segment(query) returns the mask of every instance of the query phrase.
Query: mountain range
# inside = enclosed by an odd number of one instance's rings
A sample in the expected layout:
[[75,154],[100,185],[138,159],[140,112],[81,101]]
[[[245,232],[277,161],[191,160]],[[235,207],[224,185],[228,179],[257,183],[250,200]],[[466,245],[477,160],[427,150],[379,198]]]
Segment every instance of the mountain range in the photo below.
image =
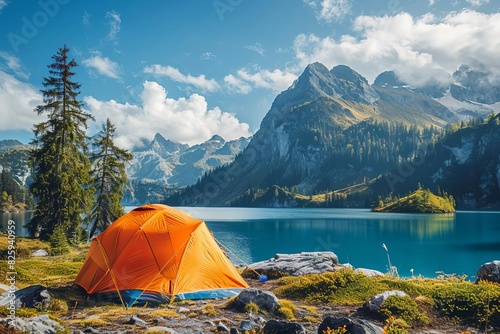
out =
[[127,172],[129,179],[145,182],[171,186],[176,187],[181,187],[194,184],[205,173],[217,167],[231,162],[237,154],[241,152],[249,143],[250,138],[240,138],[236,140],[229,141],[225,141],[221,136],[215,135],[205,142],[191,146],[172,141],[164,138],[161,134],[157,133],[152,141],[141,147],[132,149],[133,159],[127,167]]
[[[440,186],[458,197],[456,202],[464,208],[492,208],[499,202],[500,173],[499,154],[500,140],[496,134],[498,118],[490,116],[486,124],[481,120],[500,111],[500,86],[496,83],[493,73],[479,64],[463,65],[443,82],[433,82],[417,87],[407,84],[391,71],[381,73],[371,86],[364,77],[349,67],[341,65],[329,69],[320,63],[309,64],[290,87],[277,96],[253,137],[227,141],[216,135],[203,143],[191,146],[171,141],[158,133],[152,140],[132,149],[133,160],[127,167],[127,174],[131,181],[127,187],[124,203],[133,205],[148,202],[165,202],[172,205],[211,205],[222,206],[246,202],[238,199],[244,194],[253,194],[252,189],[276,189],[283,187],[308,196],[324,192],[353,187],[365,190],[364,197],[395,192],[406,192],[420,182],[429,187]],[[26,159],[28,146],[14,140],[0,141],[0,168],[9,168],[17,182],[24,185],[30,180]],[[409,164],[412,173],[399,173]],[[424,154],[426,163],[415,163]],[[437,148],[430,153],[429,147]]]
[[226,206],[250,189],[262,189],[277,185],[281,187],[296,187],[300,193],[311,194],[344,187],[371,179],[415,157],[429,145],[433,145],[444,136],[443,130],[456,122],[493,113],[498,110],[500,98],[497,87],[488,83],[489,73],[483,70],[479,71],[464,65],[452,75],[452,83],[447,87],[435,83],[415,88],[399,80],[394,72],[385,72],[378,76],[373,85],[369,85],[365,78],[347,66],[336,66],[330,70],[319,62],[308,65],[291,87],[279,94],[245,150],[229,165],[217,168],[194,185],[168,199],[167,203],[178,205],[207,205]]

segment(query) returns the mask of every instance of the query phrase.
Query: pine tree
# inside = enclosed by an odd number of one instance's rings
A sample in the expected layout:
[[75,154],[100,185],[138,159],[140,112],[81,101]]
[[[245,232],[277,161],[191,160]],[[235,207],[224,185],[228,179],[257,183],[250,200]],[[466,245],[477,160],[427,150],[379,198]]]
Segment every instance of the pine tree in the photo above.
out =
[[34,148],[30,153],[29,160],[33,175],[33,182],[30,188],[36,199],[36,207],[34,216],[28,226],[29,233],[33,236],[39,235],[41,239],[46,240],[57,230],[59,235],[74,236],[81,236],[82,214],[90,208],[93,190],[88,186],[90,182],[90,162],[87,156],[88,151],[85,132],[87,125],[92,116],[82,110],[82,104],[77,99],[81,85],[72,79],[75,74],[72,69],[77,66],[76,62],[68,58],[69,49],[65,46],[52,57],[53,63],[49,65],[49,76],[43,79],[43,104],[36,107],[35,111],[39,115],[46,114],[47,120],[35,125],[33,142]]
[[120,202],[124,193],[124,187],[127,181],[125,170],[125,163],[131,160],[132,156],[128,151],[115,146],[113,139],[115,130],[114,126],[108,118],[103,126],[101,131],[94,140],[93,145],[96,150],[90,158],[93,168],[91,174],[93,187],[95,190],[95,203],[90,214],[86,220],[90,227],[90,239],[98,231],[103,231],[115,220],[125,213]]

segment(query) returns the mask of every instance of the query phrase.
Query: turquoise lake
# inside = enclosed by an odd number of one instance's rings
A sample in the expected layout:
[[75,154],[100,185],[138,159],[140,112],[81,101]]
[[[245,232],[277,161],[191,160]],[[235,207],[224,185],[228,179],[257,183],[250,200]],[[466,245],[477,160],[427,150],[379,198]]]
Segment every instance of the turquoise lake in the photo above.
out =
[[[304,251],[331,251],[338,255],[340,263],[350,263],[355,267],[368,268],[386,272],[388,260],[386,251],[382,247],[383,242],[388,248],[392,264],[398,268],[400,276],[407,277],[411,276],[410,269],[414,269],[414,274],[429,277],[437,276],[436,272],[443,272],[447,274],[467,275],[469,280],[474,280],[478,269],[483,263],[500,259],[500,212],[474,212],[464,211],[453,214],[436,215],[414,214],[373,213],[366,209],[278,209],[256,208],[212,208],[182,207],[181,209],[197,218],[205,220],[207,224],[221,244],[229,249],[228,254],[235,264],[246,264],[271,258],[277,253],[294,253]],[[31,213],[24,214],[1,214],[1,229],[6,230],[8,218],[16,221],[17,235],[26,235],[22,225]]]

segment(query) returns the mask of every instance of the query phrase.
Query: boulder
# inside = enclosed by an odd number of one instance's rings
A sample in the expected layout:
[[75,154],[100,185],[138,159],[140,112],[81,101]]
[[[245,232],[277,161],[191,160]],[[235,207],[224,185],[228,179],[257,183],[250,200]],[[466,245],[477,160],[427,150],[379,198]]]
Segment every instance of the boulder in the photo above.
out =
[[275,320],[271,320],[266,323],[263,329],[263,334],[305,334],[306,332],[303,326],[297,323],[293,322],[279,321]]
[[251,288],[244,290],[237,296],[232,305],[236,310],[240,311],[244,311],[246,306],[251,302],[255,303],[260,309],[271,313],[275,311],[279,304],[278,298],[270,291],[264,291],[257,289]]
[[255,322],[251,320],[244,320],[242,321],[241,322],[239,328],[240,331],[251,331],[255,329],[255,330],[259,328],[259,325]]
[[483,264],[478,270],[476,283],[477,282],[481,280],[484,280],[492,282],[500,283],[500,261],[496,260],[494,261]]
[[380,277],[385,275],[381,272],[376,270],[363,268],[358,268],[354,270],[356,274],[357,273],[361,273],[369,277]]
[[125,323],[127,324],[136,325],[147,325],[147,322],[141,319],[136,315],[132,315],[132,317]]
[[286,275],[293,276],[298,276],[308,274],[318,274],[345,268],[339,264],[337,255],[332,252],[301,252],[303,253],[291,254],[276,254],[275,257],[268,260],[255,263],[250,265],[250,267],[259,273],[267,275],[270,278],[278,278]]
[[331,331],[344,326],[346,329],[346,333],[353,334],[380,334],[384,333],[382,328],[366,320],[361,319],[349,318],[346,317],[338,318],[327,316],[320,325],[318,329],[318,334],[322,334],[326,332],[329,327]]
[[390,291],[385,291],[372,297],[365,305],[370,311],[379,311],[383,303],[391,296],[396,296],[405,297],[408,295],[407,294],[401,291],[397,290],[388,290]]
[[31,255],[34,257],[44,257],[49,255],[47,251],[43,249],[38,249],[40,250],[33,251]]
[[217,325],[216,330],[217,328],[217,332],[230,332],[230,330],[224,323],[220,322]]
[[56,321],[52,320],[46,315],[42,315],[31,318],[15,318],[15,327],[19,332],[38,333],[50,334],[54,334],[58,332],[64,331],[64,327]]
[[0,306],[4,306],[10,304],[12,299],[15,299],[14,304],[16,308],[20,308],[25,307],[29,308],[40,307],[44,310],[47,308],[51,301],[51,297],[45,287],[41,285],[33,285],[16,291],[12,294],[8,294],[0,300]]

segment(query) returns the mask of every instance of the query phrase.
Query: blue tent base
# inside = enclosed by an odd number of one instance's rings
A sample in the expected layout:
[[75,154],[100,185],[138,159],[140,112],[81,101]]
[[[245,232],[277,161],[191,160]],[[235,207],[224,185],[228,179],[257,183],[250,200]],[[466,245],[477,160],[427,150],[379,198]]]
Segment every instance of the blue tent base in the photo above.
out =
[[[170,301],[170,296],[165,296],[156,292],[148,291],[144,292],[141,290],[121,290],[120,293],[123,302],[127,308],[131,306],[143,306],[147,304],[149,306],[158,306],[164,304],[168,304]],[[188,300],[205,299],[216,299],[237,296],[243,289],[236,288],[232,289],[220,289],[199,291],[177,294],[174,300],[176,301],[190,299]],[[122,302],[117,292],[108,292],[106,293],[102,293],[92,294],[90,297],[99,302],[108,302],[121,304]]]
[[202,299],[213,299],[226,298],[236,296],[244,289],[236,288],[231,289],[224,289],[208,290],[200,291],[185,293],[178,294],[175,296],[175,300],[183,300],[187,299],[191,300]]
[[[147,304],[149,306],[157,306],[169,303],[169,297],[166,298],[160,294],[155,292],[146,292],[142,293],[142,290],[123,290],[119,292],[123,301],[123,302],[127,308],[131,306],[143,306]],[[106,293],[102,293],[92,294],[91,297],[92,298],[99,302],[108,302],[113,303],[122,304],[120,297],[117,292],[108,292]]]

